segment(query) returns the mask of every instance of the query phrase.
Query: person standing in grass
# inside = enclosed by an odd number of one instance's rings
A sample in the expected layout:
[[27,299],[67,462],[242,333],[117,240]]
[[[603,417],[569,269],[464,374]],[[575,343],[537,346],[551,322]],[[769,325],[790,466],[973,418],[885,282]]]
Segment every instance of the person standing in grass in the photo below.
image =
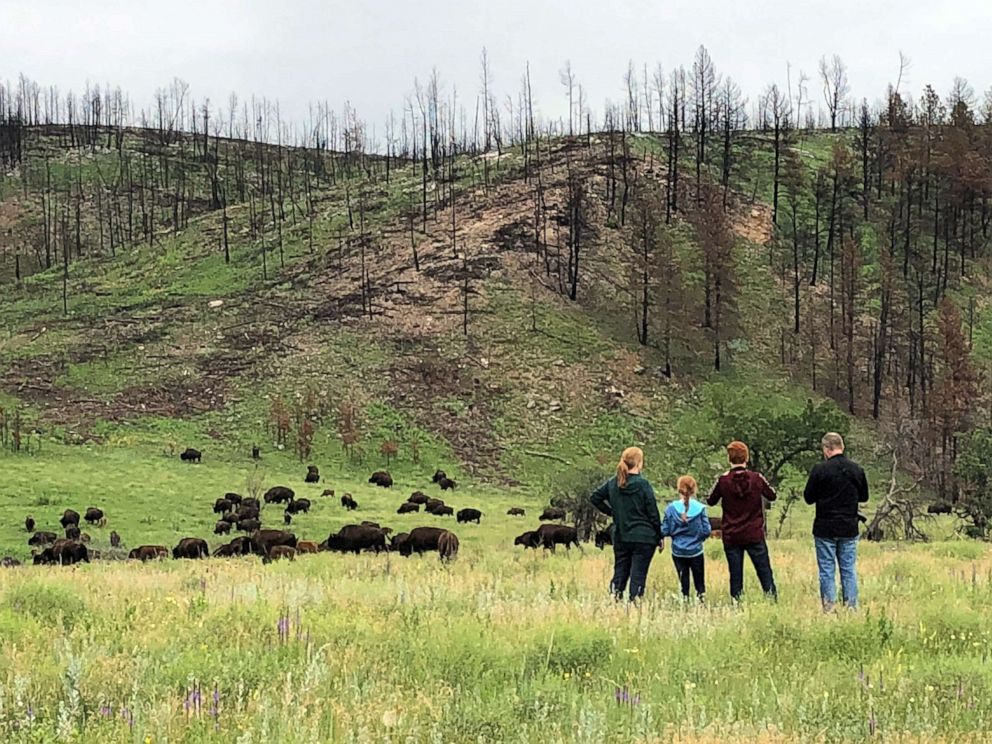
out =
[[843,439],[839,434],[830,432],[820,441],[824,460],[811,470],[804,492],[804,500],[815,507],[813,534],[818,567],[821,601],[825,612],[832,611],[836,601],[836,574],[839,566],[843,603],[850,608],[855,609],[858,603],[858,586],[856,569],[857,547],[859,537],[858,520],[859,505],[869,500],[868,484],[864,470],[844,454],[845,448]]
[[749,451],[747,445],[739,441],[733,441],[726,447],[731,468],[718,478],[707,499],[708,505],[713,506],[722,503],[722,538],[730,576],[730,592],[733,600],[738,602],[743,592],[743,569],[745,553],[749,556],[765,594],[773,598],[778,597],[766,541],[766,529],[764,509],[764,500],[774,501],[776,497],[775,491],[761,474],[748,469]]
[[613,543],[615,566],[610,588],[617,599],[621,600],[629,580],[629,599],[634,602],[644,594],[648,571],[656,549],[661,542],[661,520],[654,492],[649,482],[642,475],[644,460],[642,449],[630,447],[623,451],[614,477],[595,490],[590,499],[595,508],[613,518],[614,530]]
[[696,500],[697,484],[693,476],[685,475],[678,479],[677,488],[680,497],[669,504],[665,510],[661,529],[663,537],[670,537],[672,541],[671,551],[676,571],[680,581],[682,594],[687,600],[690,595],[690,572],[698,600],[702,603],[705,593],[705,561],[702,543],[711,535],[711,526],[704,506]]

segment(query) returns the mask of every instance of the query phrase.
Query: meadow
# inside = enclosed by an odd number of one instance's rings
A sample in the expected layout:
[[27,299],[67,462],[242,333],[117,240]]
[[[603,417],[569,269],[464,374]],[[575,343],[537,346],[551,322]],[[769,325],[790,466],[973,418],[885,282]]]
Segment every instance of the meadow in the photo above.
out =
[[[721,546],[707,545],[707,606],[682,604],[668,553],[657,556],[642,605],[615,604],[607,594],[612,554],[592,547],[549,555],[512,547],[512,536],[533,525],[545,494],[467,486],[447,498],[454,506],[479,506],[486,514],[480,526],[447,523],[462,539],[458,560],[322,554],[265,565],[255,558],[140,564],[107,561],[71,568],[25,566],[0,572],[0,735],[5,742],[396,742],[857,741],[942,742],[987,741],[992,724],[992,554],[984,544],[963,540],[861,545],[862,610],[823,616],[820,612],[807,509],[797,506],[784,537],[771,543],[781,600],[774,604],[752,592],[740,608],[730,605]],[[225,462],[188,466],[162,453],[115,447],[52,447],[32,456],[4,457],[0,511],[0,550],[26,558],[25,510],[49,530],[63,507],[102,506],[109,515],[106,529],[89,529],[98,548],[116,528],[128,546],[202,534],[214,547],[210,503],[225,490],[244,490],[254,466]],[[411,471],[388,493],[328,470],[326,487],[353,491],[362,508],[346,515],[335,499],[318,497],[324,485],[303,487],[301,468],[288,458],[264,461],[264,486],[283,481],[316,501],[314,511],[293,524],[300,537],[322,539],[331,528],[362,519],[378,519],[398,530],[441,520],[421,515],[397,516],[394,508],[420,483]],[[509,505],[528,509],[524,520],[504,515]]]

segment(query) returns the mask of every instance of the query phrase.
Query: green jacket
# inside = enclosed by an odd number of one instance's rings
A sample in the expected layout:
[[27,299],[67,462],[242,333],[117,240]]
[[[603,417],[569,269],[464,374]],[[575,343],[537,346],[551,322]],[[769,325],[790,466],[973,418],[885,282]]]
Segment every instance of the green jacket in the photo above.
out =
[[613,518],[614,526],[614,542],[641,543],[656,544],[662,539],[660,514],[652,486],[640,474],[630,476],[625,487],[619,489],[616,477],[612,478],[597,489],[591,496],[591,502],[597,509]]

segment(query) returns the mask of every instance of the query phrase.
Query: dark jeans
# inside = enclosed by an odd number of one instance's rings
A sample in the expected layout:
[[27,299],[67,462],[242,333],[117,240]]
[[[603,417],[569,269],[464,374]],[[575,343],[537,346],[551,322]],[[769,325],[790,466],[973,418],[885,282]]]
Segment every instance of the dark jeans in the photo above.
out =
[[650,564],[654,556],[657,545],[646,543],[636,543],[614,542],[615,564],[614,574],[611,584],[611,590],[618,600],[622,598],[629,579],[629,597],[632,602],[644,594],[646,580]]
[[705,594],[705,559],[704,554],[693,557],[684,557],[672,556],[675,568],[680,581],[682,594],[687,599],[690,595],[690,573],[698,597],[701,601]]
[[775,585],[766,542],[763,541],[744,546],[724,546],[729,569],[731,597],[735,600],[739,600],[743,592],[744,575],[743,577],[744,553],[748,554],[754,567],[763,591],[773,598],[777,598],[777,590]]

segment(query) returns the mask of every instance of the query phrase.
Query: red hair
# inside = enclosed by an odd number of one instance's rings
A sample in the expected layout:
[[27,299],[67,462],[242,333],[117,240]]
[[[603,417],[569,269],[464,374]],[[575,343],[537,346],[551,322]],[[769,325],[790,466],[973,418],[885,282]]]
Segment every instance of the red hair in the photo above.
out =
[[749,449],[745,443],[738,441],[734,441],[727,445],[727,451],[729,462],[733,465],[740,465],[747,464],[749,457]]

